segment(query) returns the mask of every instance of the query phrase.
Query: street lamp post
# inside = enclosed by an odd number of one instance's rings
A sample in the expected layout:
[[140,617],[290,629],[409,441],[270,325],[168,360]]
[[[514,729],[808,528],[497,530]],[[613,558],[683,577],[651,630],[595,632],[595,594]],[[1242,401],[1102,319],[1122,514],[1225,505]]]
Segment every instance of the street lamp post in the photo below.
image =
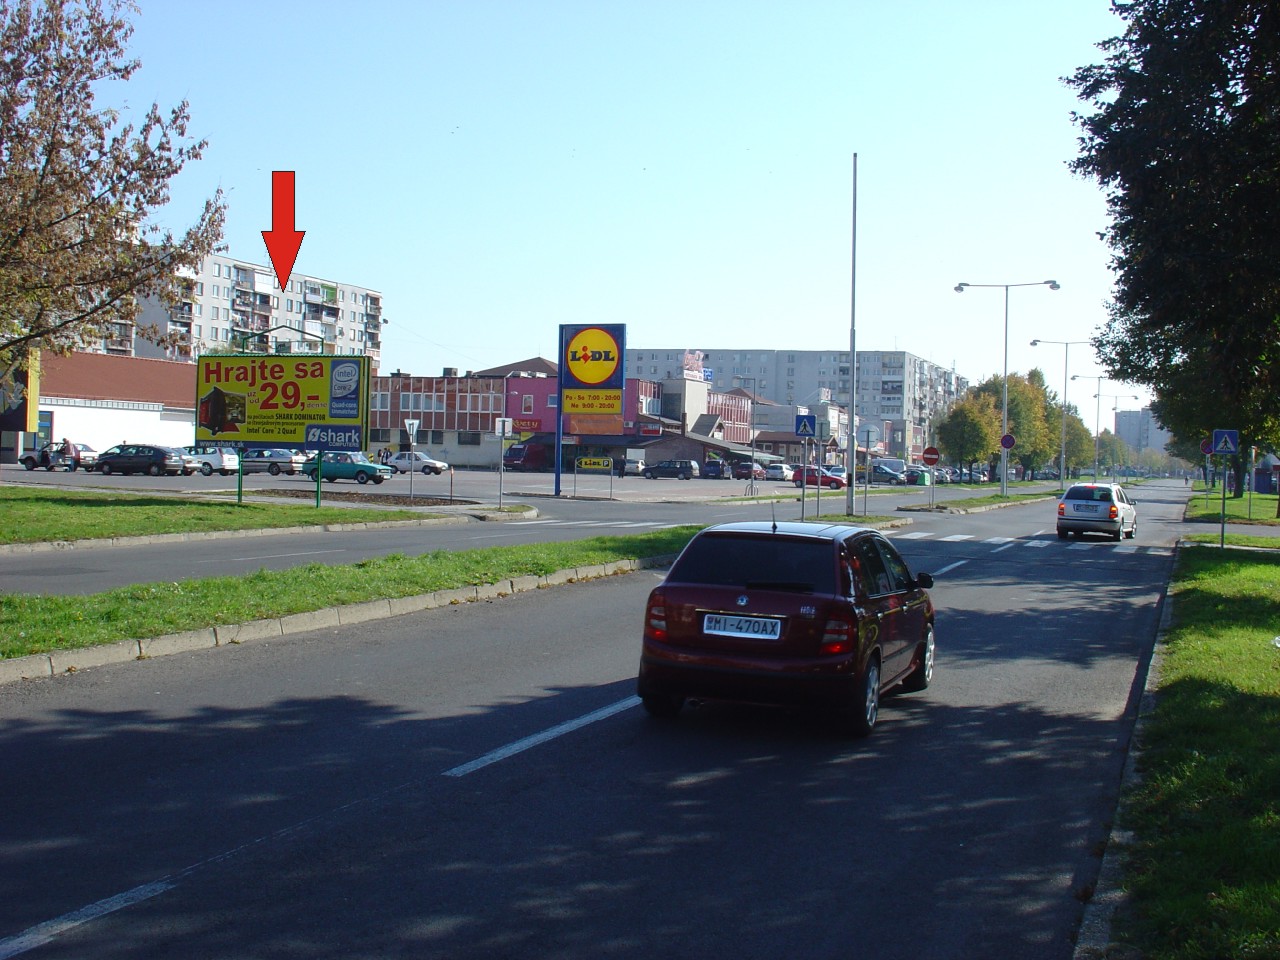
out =
[[1093,478],[1095,482],[1098,478],[1100,428],[1100,390],[1101,382],[1106,379],[1105,375],[1099,375],[1095,377],[1090,377],[1087,375],[1072,375],[1071,380],[1095,378],[1097,381],[1097,388],[1099,392],[1094,395],[1098,402],[1096,405],[1095,418],[1095,453],[1093,469]]
[[[1121,399],[1130,399],[1139,400],[1138,395],[1098,394],[1097,399],[1100,412],[1100,400],[1104,396],[1113,400],[1115,404],[1113,407],[1113,427],[1115,427],[1115,413],[1118,412],[1118,401]],[[1097,478],[1097,468],[1095,465],[1095,481]],[[1114,468],[1112,474],[1114,480]],[[1099,437],[1100,435],[1100,427],[1099,429]]]
[[1066,402],[1066,392],[1069,381],[1068,374],[1068,357],[1070,345],[1082,345],[1088,341],[1071,341],[1067,342],[1041,339],[1033,339],[1029,344],[1034,347],[1043,343],[1060,345],[1064,345],[1064,388],[1061,400],[1062,412],[1061,423],[1060,458],[1059,467],[1060,491],[1065,490],[1065,479],[1066,425],[1067,421]]
[[956,285],[955,292],[962,293],[968,288],[1001,288],[1005,291],[1004,322],[1004,347],[1001,456],[1001,496],[1007,496],[1008,452],[1004,439],[1008,434],[1008,339],[1009,291],[1011,287],[1046,286],[1055,291],[1060,289],[1060,284],[1053,279],[1032,283],[1000,284],[974,284],[962,282]]

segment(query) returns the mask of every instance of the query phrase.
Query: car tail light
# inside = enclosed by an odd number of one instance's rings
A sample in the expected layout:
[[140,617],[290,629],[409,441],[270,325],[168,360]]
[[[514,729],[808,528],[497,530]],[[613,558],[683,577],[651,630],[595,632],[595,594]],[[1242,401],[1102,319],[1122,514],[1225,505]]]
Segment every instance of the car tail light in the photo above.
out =
[[1059,502],[1057,512],[1059,516],[1065,516],[1065,502]]
[[1108,515],[1109,519],[1116,520],[1119,514],[1117,507],[1113,502],[1109,508]]
[[827,621],[819,647],[819,654],[825,656],[843,655],[852,651],[856,638],[856,621],[839,618],[834,618]]
[[662,642],[667,640],[668,634],[667,627],[665,598],[655,595],[650,597],[647,606],[645,615],[644,638]]

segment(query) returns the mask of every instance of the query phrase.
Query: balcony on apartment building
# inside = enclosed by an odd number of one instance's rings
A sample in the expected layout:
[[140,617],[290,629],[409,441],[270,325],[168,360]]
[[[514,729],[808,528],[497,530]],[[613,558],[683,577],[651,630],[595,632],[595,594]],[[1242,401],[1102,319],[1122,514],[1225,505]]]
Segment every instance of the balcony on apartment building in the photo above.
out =
[[365,312],[376,317],[380,317],[382,312],[381,301],[372,296],[369,296],[365,308]]

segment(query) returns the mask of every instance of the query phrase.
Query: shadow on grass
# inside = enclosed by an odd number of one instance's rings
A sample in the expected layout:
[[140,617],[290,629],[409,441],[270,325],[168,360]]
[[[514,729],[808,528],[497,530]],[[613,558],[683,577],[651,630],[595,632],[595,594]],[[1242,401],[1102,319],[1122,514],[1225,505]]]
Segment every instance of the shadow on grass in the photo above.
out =
[[1272,695],[1248,694],[1229,684],[1184,678],[1161,688],[1157,710],[1143,738],[1142,782],[1128,799],[1124,820],[1141,838],[1128,860],[1128,883],[1133,899],[1119,926],[1124,936],[1161,956],[1204,958],[1280,955],[1280,908],[1274,894],[1280,863],[1277,823],[1280,819],[1280,758],[1273,733],[1280,728],[1280,688]]

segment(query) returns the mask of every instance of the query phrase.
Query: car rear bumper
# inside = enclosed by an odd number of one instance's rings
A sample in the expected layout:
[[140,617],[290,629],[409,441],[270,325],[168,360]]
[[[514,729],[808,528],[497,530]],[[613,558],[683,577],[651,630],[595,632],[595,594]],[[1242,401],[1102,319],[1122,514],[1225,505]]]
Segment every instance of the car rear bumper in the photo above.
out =
[[700,698],[779,705],[836,708],[847,707],[857,696],[856,673],[852,656],[806,660],[791,660],[771,665],[755,660],[733,662],[717,657],[711,663],[689,658],[675,661],[646,651],[642,656],[637,682],[639,696],[674,696],[686,698]]
[[1122,519],[1090,519],[1058,518],[1057,523],[1058,532],[1079,533],[1103,533],[1113,535],[1122,530]]

